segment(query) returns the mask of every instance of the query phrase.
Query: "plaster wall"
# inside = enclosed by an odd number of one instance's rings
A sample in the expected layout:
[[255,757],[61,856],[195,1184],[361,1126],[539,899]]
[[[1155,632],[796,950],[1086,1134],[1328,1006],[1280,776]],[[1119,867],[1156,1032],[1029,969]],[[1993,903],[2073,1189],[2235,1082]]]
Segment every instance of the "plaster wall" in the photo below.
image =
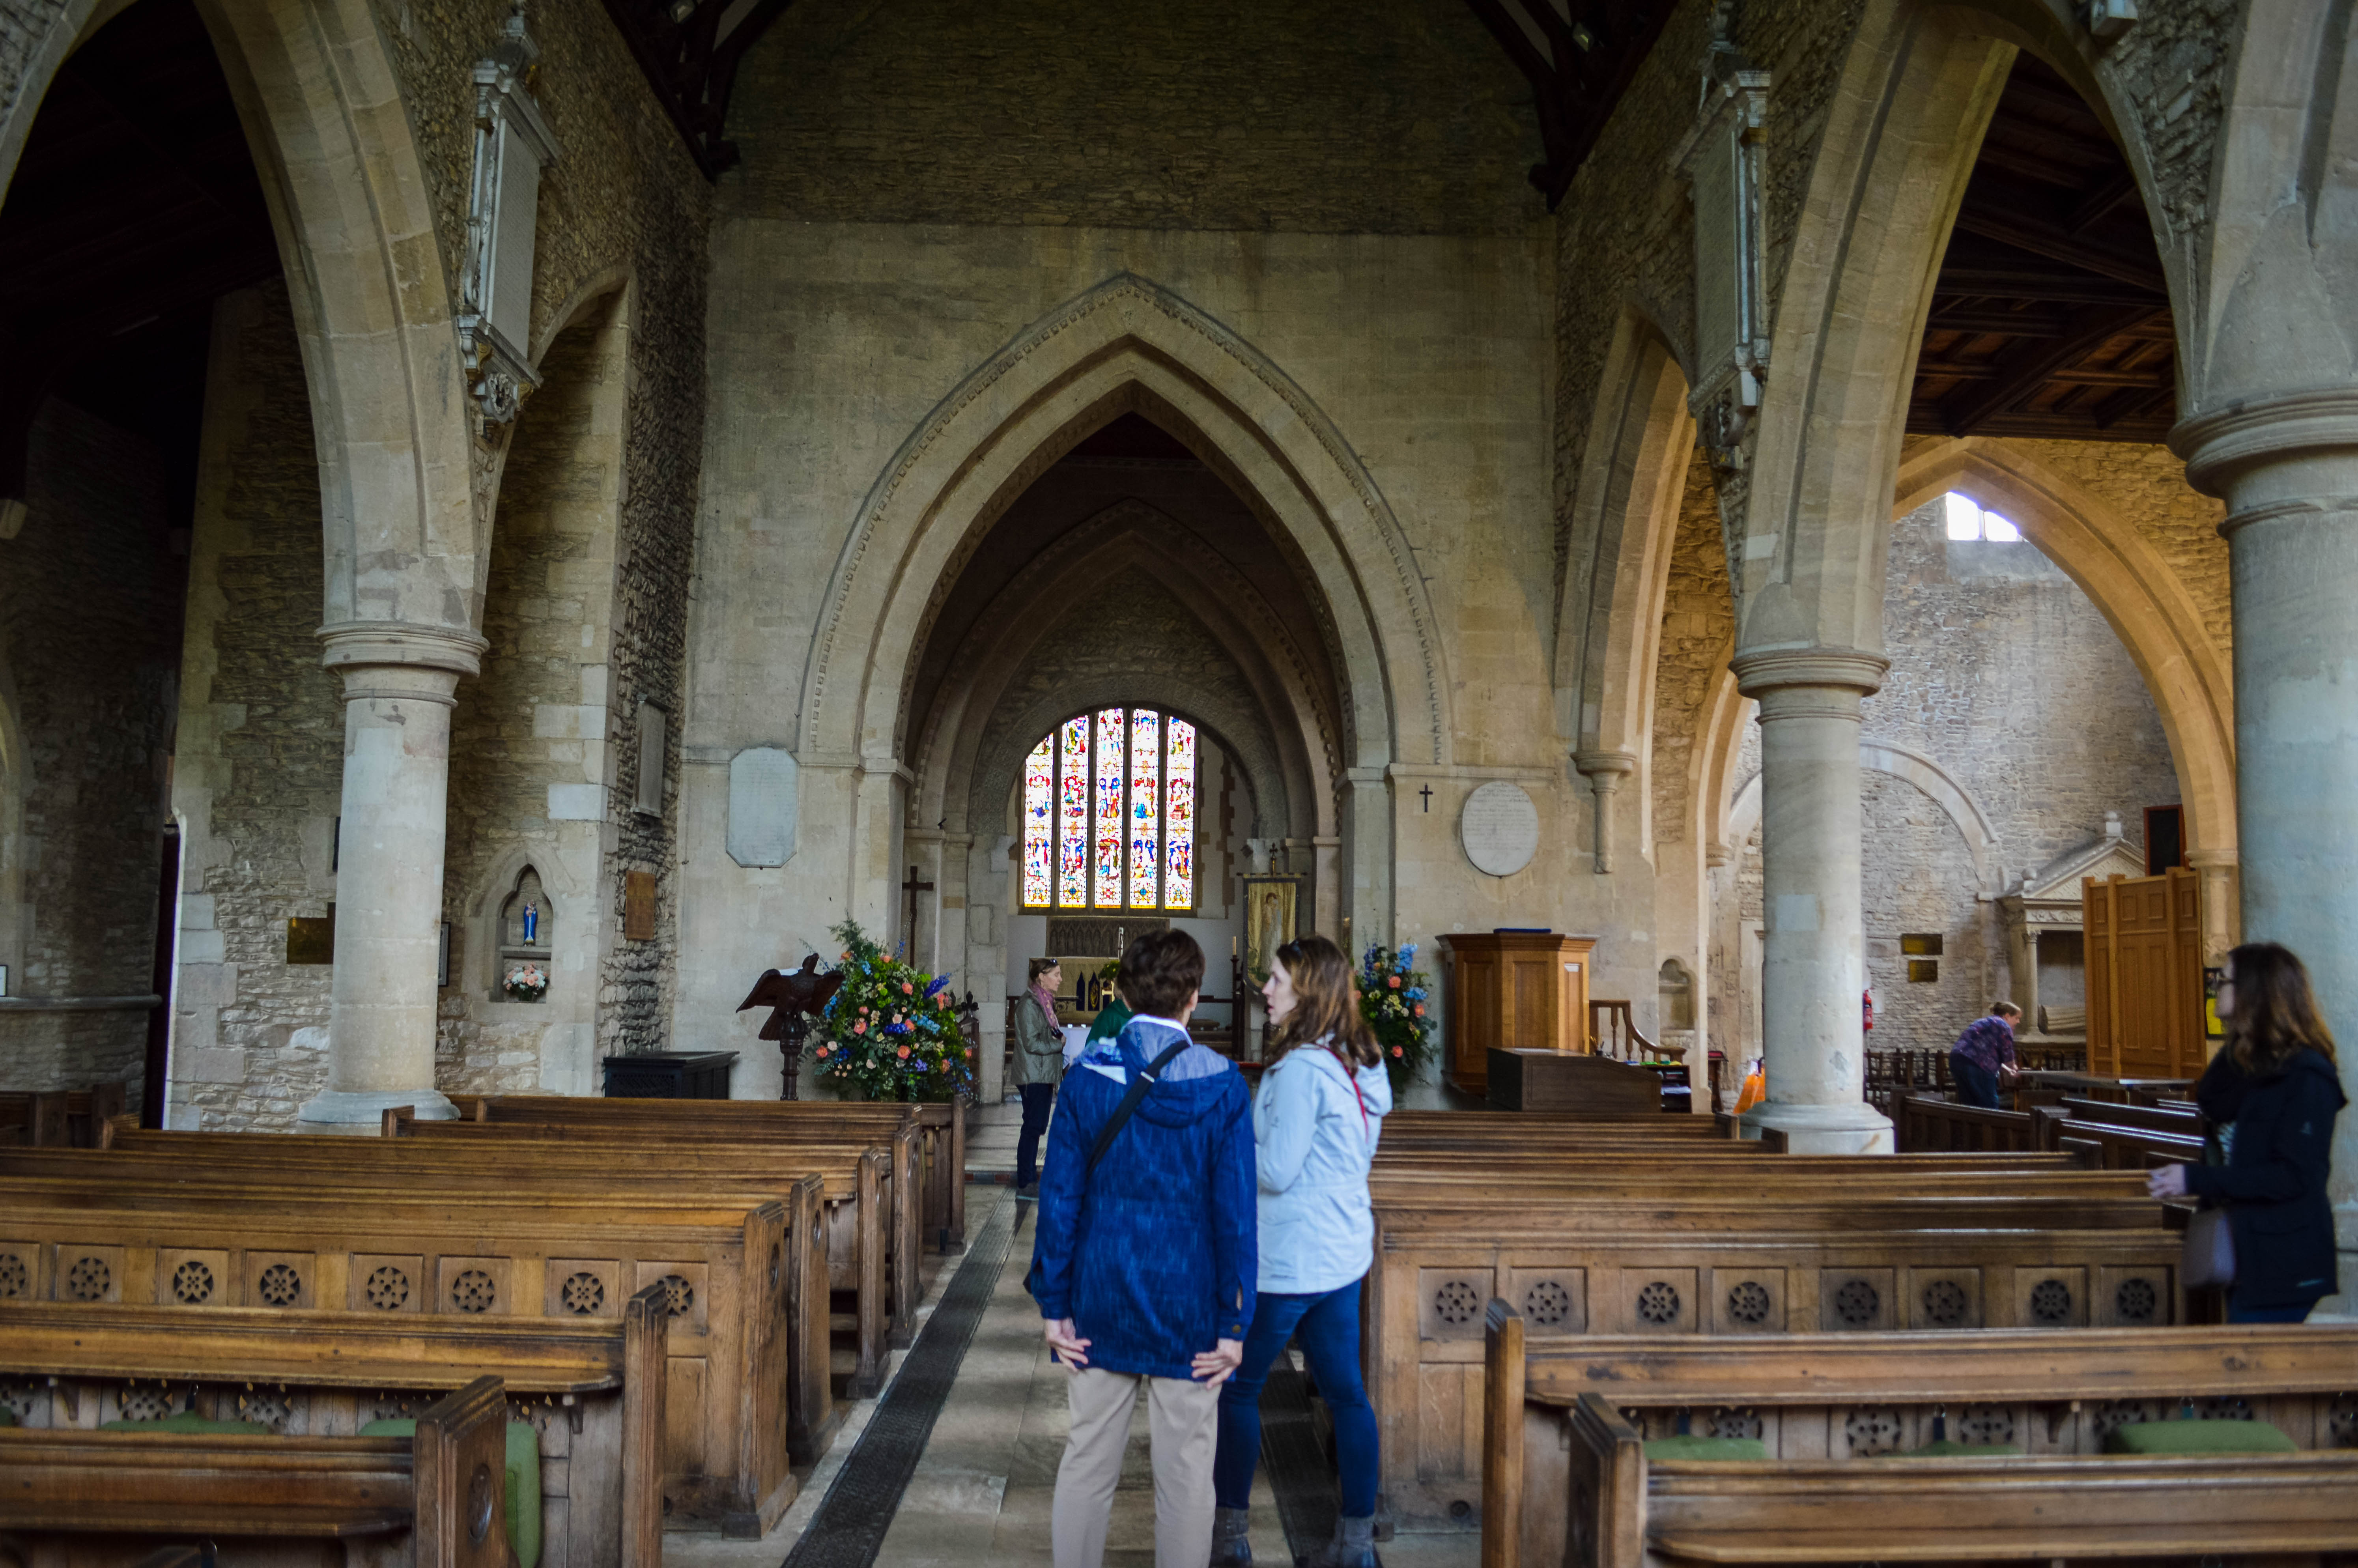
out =
[[[714,232],[710,402],[689,701],[682,1033],[720,1022],[761,968],[797,958],[853,905],[849,811],[859,759],[802,757],[801,839],[794,860],[773,871],[738,869],[724,850],[727,762],[744,746],[791,743],[815,618],[847,527],[899,444],[976,364],[1056,306],[1124,270],[1153,279],[1249,340],[1334,421],[1401,519],[1433,598],[1456,710],[1455,761],[1401,840],[1401,936],[1422,939],[1459,923],[1563,925],[1570,914],[1563,880],[1579,819],[1553,741],[1543,643],[1553,598],[1547,558],[1547,256],[1538,236],[1455,238],[794,223],[729,214]],[[1474,872],[1455,843],[1455,810],[1472,784],[1498,773],[1531,776],[1549,849],[1507,888]],[[867,735],[868,766],[889,765],[892,735]]]

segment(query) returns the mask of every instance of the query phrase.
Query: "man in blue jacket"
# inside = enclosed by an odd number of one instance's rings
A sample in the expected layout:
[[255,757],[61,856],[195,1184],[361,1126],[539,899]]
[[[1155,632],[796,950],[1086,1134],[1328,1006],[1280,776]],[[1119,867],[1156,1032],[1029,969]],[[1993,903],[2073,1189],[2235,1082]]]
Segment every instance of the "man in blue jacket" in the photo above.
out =
[[[1254,1152],[1248,1088],[1231,1062],[1186,1035],[1205,966],[1200,946],[1182,931],[1141,935],[1122,957],[1117,986],[1135,1015],[1114,1039],[1095,1044],[1065,1074],[1040,1190],[1031,1283],[1052,1354],[1069,1368],[1070,1429],[1052,1508],[1055,1568],[1100,1568],[1131,1413],[1141,1385],[1147,1394],[1155,1488],[1157,1568],[1204,1568],[1212,1541],[1218,1388],[1237,1368],[1254,1310],[1258,1265]],[[1099,1151],[1098,1147],[1135,1083],[1147,1087]]]

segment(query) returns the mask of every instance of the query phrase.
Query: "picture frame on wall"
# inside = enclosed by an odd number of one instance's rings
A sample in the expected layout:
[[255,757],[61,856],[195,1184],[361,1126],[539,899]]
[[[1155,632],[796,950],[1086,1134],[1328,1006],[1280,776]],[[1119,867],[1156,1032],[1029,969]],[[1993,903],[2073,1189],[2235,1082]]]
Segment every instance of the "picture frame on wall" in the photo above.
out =
[[1276,949],[1302,934],[1299,920],[1303,904],[1303,879],[1296,874],[1248,873],[1239,878],[1244,911],[1244,962],[1254,981],[1267,981]]

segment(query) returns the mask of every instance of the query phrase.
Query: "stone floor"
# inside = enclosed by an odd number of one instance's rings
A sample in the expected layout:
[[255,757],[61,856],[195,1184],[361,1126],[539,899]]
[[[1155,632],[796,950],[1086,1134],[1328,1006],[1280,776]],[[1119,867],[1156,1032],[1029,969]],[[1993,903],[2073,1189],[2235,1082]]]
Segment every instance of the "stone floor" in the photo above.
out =
[[[917,1568],[924,1564],[1033,1565],[1050,1562],[1050,1503],[1066,1428],[1065,1373],[1045,1356],[1037,1310],[1022,1287],[1032,1246],[1032,1205],[1017,1210],[1017,1229],[990,1303],[876,1561],[886,1568]],[[877,1406],[872,1399],[856,1403],[830,1452],[804,1478],[803,1493],[774,1530],[759,1541],[728,1541],[716,1535],[673,1533],[665,1538],[665,1561],[675,1568],[775,1568],[796,1542]],[[997,1204],[1016,1201],[1001,1181],[1012,1168],[1018,1110],[1008,1106],[980,1108],[970,1125],[968,1234],[978,1237]],[[1106,1555],[1112,1568],[1152,1568],[1152,1507],[1143,1400],[1140,1400]],[[1472,1568],[1479,1557],[1477,1535],[1463,1532],[1401,1536],[1380,1548],[1389,1568]],[[1292,1562],[1266,1476],[1257,1478],[1253,1499],[1252,1541],[1256,1562],[1280,1568]],[[946,1260],[930,1281],[919,1322],[928,1320],[962,1254]],[[904,1353],[894,1355],[890,1371],[897,1376]]]

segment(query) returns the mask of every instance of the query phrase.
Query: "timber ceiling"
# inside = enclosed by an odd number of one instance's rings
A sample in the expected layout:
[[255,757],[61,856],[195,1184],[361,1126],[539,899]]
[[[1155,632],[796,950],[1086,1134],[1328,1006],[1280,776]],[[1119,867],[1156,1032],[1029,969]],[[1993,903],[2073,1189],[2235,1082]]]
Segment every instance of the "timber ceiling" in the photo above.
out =
[[1906,427],[1911,433],[2161,442],[2176,419],[2174,330],[2161,264],[2132,172],[2102,123],[2061,76],[2026,51],[2017,59],[1978,157],[1939,275],[1917,368]]
[[1532,86],[1545,157],[1528,175],[1552,211],[1565,194],[1577,169],[1593,148],[1612,111],[1670,16],[1671,0],[1467,0],[1469,5]]
[[725,136],[726,119],[737,70],[745,53],[793,0],[604,0],[607,14],[632,50],[649,82],[707,178],[714,178],[739,160],[737,146]]
[[22,495],[25,435],[43,396],[65,388],[82,364],[103,359],[136,375],[140,343],[153,337],[177,360],[189,317],[225,293],[280,276],[282,265],[251,153],[209,36],[189,0],[142,0],[66,59],[46,94],[0,213],[0,359],[11,371],[0,383],[0,497]]

